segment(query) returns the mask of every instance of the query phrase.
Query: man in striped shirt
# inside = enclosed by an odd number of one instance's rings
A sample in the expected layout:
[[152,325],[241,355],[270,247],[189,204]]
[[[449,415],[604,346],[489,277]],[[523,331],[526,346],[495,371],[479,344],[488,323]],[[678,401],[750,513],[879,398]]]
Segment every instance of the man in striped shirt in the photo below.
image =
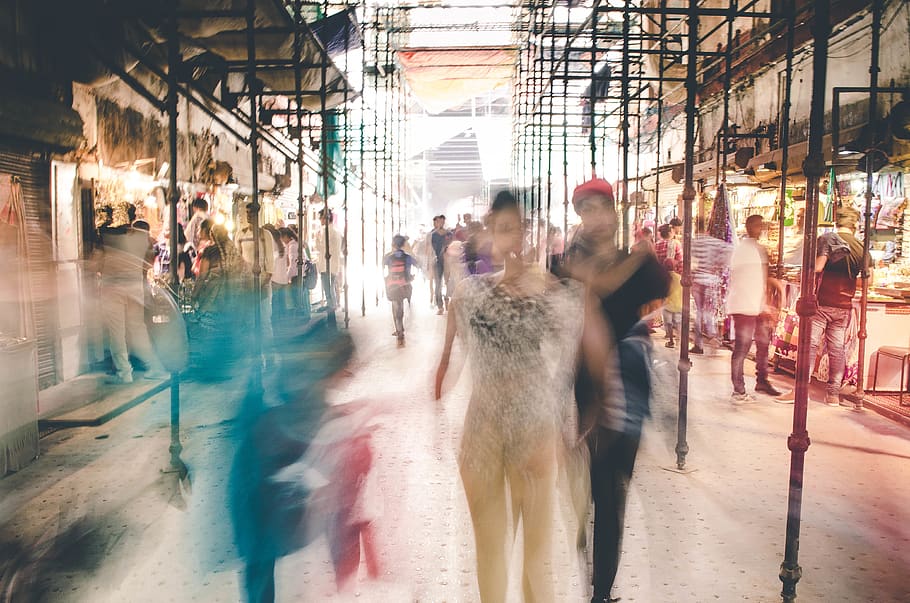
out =
[[704,354],[703,338],[714,339],[717,335],[716,302],[721,283],[721,277],[728,268],[733,248],[732,244],[707,234],[705,219],[700,217],[697,222],[698,232],[692,242],[691,248],[692,258],[692,293],[696,308],[696,318],[694,328],[694,345],[689,351],[693,354]]

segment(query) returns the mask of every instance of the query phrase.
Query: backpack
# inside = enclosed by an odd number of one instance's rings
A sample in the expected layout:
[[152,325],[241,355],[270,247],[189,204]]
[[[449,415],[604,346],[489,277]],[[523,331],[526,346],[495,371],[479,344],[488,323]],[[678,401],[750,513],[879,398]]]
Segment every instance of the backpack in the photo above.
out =
[[393,254],[389,257],[388,268],[388,274],[385,279],[387,297],[391,300],[408,299],[411,297],[412,289],[407,268],[408,255],[403,253],[399,254]]

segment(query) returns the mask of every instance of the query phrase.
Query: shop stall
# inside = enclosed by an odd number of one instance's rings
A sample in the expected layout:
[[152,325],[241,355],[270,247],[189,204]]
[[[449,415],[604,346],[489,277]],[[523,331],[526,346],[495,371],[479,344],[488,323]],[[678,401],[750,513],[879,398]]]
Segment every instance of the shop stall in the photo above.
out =
[[38,357],[36,349],[35,327],[30,310],[30,290],[28,286],[28,249],[24,208],[20,184],[16,178],[8,174],[0,174],[0,263],[3,267],[3,276],[0,282],[0,385],[4,393],[0,398],[0,477],[11,471],[17,471],[38,455]]
[[[863,383],[868,390],[874,382],[878,391],[898,391],[907,389],[907,383],[900,384],[901,359],[883,355],[879,359],[877,351],[885,347],[910,347],[910,213],[903,184],[904,174],[899,170],[881,172],[876,176],[873,194],[870,253],[873,264],[866,313],[865,373]],[[784,229],[784,250],[782,272],[786,293],[786,298],[773,340],[775,366],[780,370],[792,371],[795,367],[799,319],[794,309],[799,295],[803,235],[802,230],[803,195],[798,189],[788,193],[788,210],[793,214],[793,224]],[[831,178],[826,193],[820,195],[819,234],[833,228],[834,209],[838,203],[851,204],[862,213],[865,205],[866,174],[857,172]],[[847,333],[847,365],[845,384],[856,385],[859,362],[858,328],[861,309],[859,290],[854,299],[854,309]],[[827,380],[827,358],[822,349],[813,368],[817,379]],[[860,239],[868,233],[858,232]]]

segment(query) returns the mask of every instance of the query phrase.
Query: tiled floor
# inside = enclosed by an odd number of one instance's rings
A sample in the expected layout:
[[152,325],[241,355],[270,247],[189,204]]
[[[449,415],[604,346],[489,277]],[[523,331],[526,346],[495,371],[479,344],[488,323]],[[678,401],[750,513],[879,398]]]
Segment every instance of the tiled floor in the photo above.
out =
[[[187,383],[182,393],[184,459],[191,468],[192,489],[188,492],[168,469],[168,392],[99,427],[62,430],[42,439],[42,456],[27,468],[0,481],[0,534],[21,552],[19,566],[32,569],[38,585],[29,600],[74,601],[239,601],[238,569],[225,504],[225,483],[233,452],[231,432],[243,379],[209,388]],[[783,556],[790,454],[786,446],[794,409],[759,395],[751,405],[730,404],[729,351],[715,357],[695,357],[689,397],[688,474],[672,472],[676,434],[674,395],[662,396],[643,441],[630,494],[623,558],[616,589],[625,602],[780,601],[779,566]],[[362,581],[353,592],[337,595],[324,539],[281,561],[277,572],[279,601],[476,602],[473,536],[455,460],[469,384],[467,371],[439,409],[431,399],[431,380],[445,321],[416,301],[406,348],[396,349],[389,316],[353,317],[351,328],[360,348],[353,375],[336,394],[337,400],[363,398],[384,409],[375,441],[382,502],[377,523],[384,572],[379,582]],[[910,590],[910,430],[880,416],[810,403],[808,420],[812,444],[806,456],[800,553],[803,577],[798,586],[801,601],[909,601]],[[588,578],[563,537],[553,555],[560,601],[583,601]],[[660,360],[675,364],[658,340]],[[510,601],[520,600],[516,583]]]

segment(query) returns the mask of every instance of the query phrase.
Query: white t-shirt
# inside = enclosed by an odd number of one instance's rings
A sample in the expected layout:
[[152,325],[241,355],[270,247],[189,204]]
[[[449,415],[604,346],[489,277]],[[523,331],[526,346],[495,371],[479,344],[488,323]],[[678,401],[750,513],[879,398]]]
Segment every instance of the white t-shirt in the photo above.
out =
[[731,263],[730,280],[727,301],[727,314],[741,314],[751,316],[758,316],[763,311],[765,305],[767,281],[767,251],[754,239],[746,237],[741,240],[734,250]]
[[271,275],[271,282],[280,285],[286,285],[289,283],[288,274],[288,263],[289,259],[286,247],[284,255],[280,255],[277,249],[273,252],[274,262],[274,266]]

